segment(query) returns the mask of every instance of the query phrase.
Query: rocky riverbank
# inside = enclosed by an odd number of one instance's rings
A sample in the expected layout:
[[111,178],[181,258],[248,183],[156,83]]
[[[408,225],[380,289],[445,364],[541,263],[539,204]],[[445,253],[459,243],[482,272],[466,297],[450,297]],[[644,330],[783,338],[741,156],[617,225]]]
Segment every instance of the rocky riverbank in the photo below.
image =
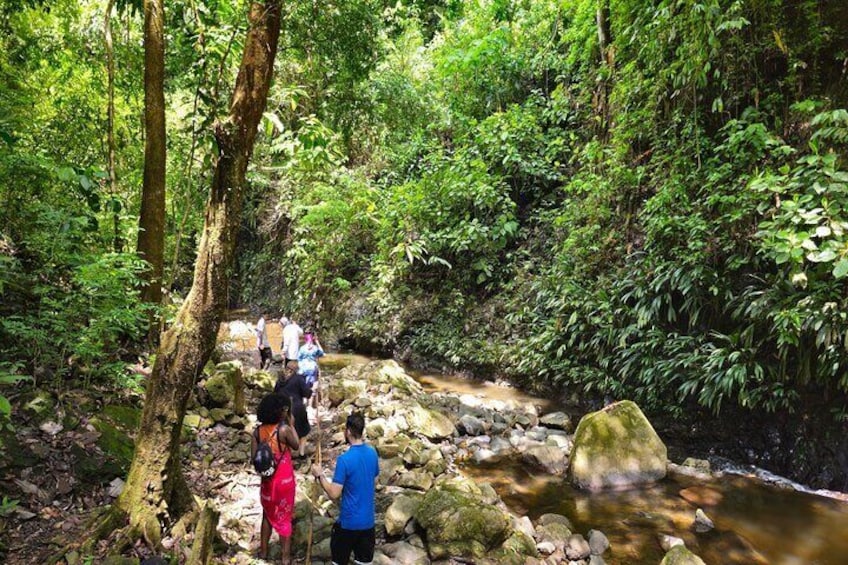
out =
[[[601,565],[609,551],[609,539],[597,528],[578,532],[567,516],[548,512],[533,519],[511,513],[492,486],[467,478],[460,472],[461,465],[515,458],[546,475],[565,475],[574,440],[570,418],[561,412],[539,414],[535,405],[511,401],[487,400],[471,395],[429,394],[394,361],[378,361],[346,367],[326,380],[325,403],[311,438],[321,443],[324,460],[330,464],[344,448],[342,429],[346,415],[355,409],[366,413],[366,438],[379,450],[381,470],[378,480],[377,511],[378,548],[375,563],[412,564],[465,562],[486,563]],[[307,464],[298,469],[298,496],[294,545],[298,556],[305,556],[311,529],[313,563],[329,560],[329,532],[337,508],[324,497],[307,475]],[[247,543],[252,527],[236,517],[259,512],[244,512],[244,497],[232,512],[222,505],[222,534],[242,549],[252,550],[255,543]],[[227,413],[225,408],[198,407],[199,426],[253,426],[253,417]],[[209,404],[224,384],[239,381],[231,377],[235,364],[226,362],[201,385],[199,397]],[[251,399],[273,389],[275,374],[248,369],[244,377]],[[247,442],[241,443],[235,459],[246,458]],[[238,561],[241,549],[228,554]],[[635,463],[626,457],[621,459],[631,466]]]

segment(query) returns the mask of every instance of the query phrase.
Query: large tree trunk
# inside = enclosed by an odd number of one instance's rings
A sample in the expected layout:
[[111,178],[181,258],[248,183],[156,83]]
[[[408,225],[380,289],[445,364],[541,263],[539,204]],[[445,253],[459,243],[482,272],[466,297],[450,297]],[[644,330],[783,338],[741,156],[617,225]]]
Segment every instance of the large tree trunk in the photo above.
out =
[[107,111],[107,129],[108,163],[109,193],[113,201],[111,205],[113,220],[113,248],[116,253],[121,252],[123,247],[120,235],[120,219],[119,210],[114,206],[117,196],[114,131],[115,127],[115,98],[114,81],[115,75],[114,54],[111,21],[112,12],[114,7],[114,0],[108,0],[104,18],[104,35],[107,69],[107,91],[108,96]]
[[184,480],[180,463],[180,433],[187,402],[195,381],[211,354],[227,303],[229,272],[233,257],[245,183],[245,175],[260,120],[266,104],[280,29],[280,12],[278,0],[251,3],[249,15],[250,24],[228,118],[214,127],[219,152],[209,199],[206,206],[204,231],[199,247],[192,287],[171,328],[163,334],[147,389],[145,403],[130,473],[117,506],[129,514],[131,528],[145,536],[150,543],[158,544],[161,534],[160,525],[184,513],[191,505],[190,495]]
[[163,0],[144,0],[145,100],[144,122],[145,126],[145,153],[142,196],[137,249],[139,255],[149,263],[150,267],[146,274],[145,286],[142,292],[142,300],[154,304],[160,304],[164,257],[165,193],[166,165],[166,140],[164,86],[164,21]]

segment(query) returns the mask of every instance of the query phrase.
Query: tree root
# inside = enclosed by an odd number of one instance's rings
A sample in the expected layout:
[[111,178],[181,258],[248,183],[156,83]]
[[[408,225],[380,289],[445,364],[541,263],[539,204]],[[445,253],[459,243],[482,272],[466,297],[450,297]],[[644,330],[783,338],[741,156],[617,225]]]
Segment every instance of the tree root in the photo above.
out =
[[[138,539],[143,539],[148,546],[158,551],[161,547],[162,532],[156,515],[151,514],[146,523],[135,527],[129,524],[129,515],[116,504],[95,511],[85,526],[85,534],[81,535],[77,540],[66,545],[48,560],[48,565],[55,565],[63,561],[68,553],[74,551],[81,555],[96,555],[98,542],[109,539],[109,555],[119,555],[132,546]],[[216,539],[219,514],[210,500],[199,501],[198,507],[182,516],[170,530],[170,534],[176,541],[192,536],[190,556],[187,563],[191,565],[206,565],[211,561],[213,545]]]

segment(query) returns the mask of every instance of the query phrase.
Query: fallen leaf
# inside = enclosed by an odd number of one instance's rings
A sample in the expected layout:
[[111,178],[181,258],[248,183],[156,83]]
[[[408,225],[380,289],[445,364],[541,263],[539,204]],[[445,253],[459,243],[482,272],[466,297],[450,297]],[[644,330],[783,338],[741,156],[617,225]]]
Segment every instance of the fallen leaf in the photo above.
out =
[[56,422],[50,421],[46,421],[39,427],[43,432],[47,433],[52,436],[56,435],[64,429],[62,424]]
[[125,483],[119,476],[111,481],[110,486],[107,491],[109,495],[113,498],[117,498],[121,493],[124,489]]
[[36,485],[27,481],[19,479],[15,479],[15,482],[24,493],[30,495],[39,495],[41,489]]

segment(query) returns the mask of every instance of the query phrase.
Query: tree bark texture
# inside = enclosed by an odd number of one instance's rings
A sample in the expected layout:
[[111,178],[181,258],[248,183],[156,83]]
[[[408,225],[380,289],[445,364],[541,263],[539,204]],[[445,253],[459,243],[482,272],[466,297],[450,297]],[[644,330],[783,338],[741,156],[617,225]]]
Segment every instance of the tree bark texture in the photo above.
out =
[[145,108],[144,114],[145,136],[145,152],[142,195],[137,250],[139,255],[150,264],[142,294],[143,301],[155,304],[161,303],[161,290],[164,260],[166,153],[166,139],[164,85],[164,17],[163,0],[144,0],[144,45],[145,57],[144,70]]
[[609,99],[611,91],[612,72],[614,67],[614,57],[611,45],[612,39],[610,20],[609,0],[597,0],[596,15],[596,23],[600,54],[601,76],[595,96],[600,125],[599,132],[602,140],[607,141],[610,126],[610,114]]
[[163,334],[149,382],[132,464],[125,488],[117,503],[119,508],[128,513],[131,527],[157,546],[161,535],[160,524],[177,517],[193,506],[180,466],[180,435],[187,402],[195,382],[213,351],[220,323],[227,305],[228,283],[240,218],[246,171],[260,121],[266,105],[280,30],[280,9],[278,0],[251,3],[249,14],[250,25],[228,117],[215,125],[218,155],[209,199],[206,206],[204,230],[198,251],[192,288],[178,313],[174,325]]

